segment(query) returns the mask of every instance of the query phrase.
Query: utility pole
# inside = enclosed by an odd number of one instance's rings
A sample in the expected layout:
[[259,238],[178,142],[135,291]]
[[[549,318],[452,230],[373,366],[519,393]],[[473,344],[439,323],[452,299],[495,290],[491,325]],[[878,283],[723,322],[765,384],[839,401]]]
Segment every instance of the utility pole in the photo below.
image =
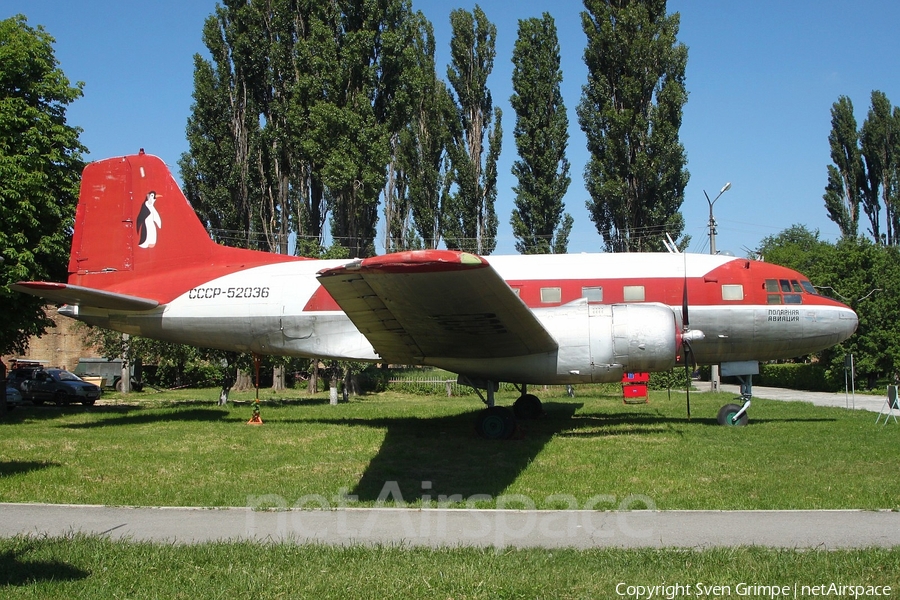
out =
[[[711,256],[717,254],[716,245],[716,223],[713,213],[713,206],[718,199],[727,191],[731,188],[731,182],[727,182],[721,189],[716,198],[710,201],[708,194],[704,190],[704,194],[708,202],[709,208],[709,222],[710,252]],[[710,389],[711,393],[719,391],[720,384],[719,369],[719,364],[711,364]]]

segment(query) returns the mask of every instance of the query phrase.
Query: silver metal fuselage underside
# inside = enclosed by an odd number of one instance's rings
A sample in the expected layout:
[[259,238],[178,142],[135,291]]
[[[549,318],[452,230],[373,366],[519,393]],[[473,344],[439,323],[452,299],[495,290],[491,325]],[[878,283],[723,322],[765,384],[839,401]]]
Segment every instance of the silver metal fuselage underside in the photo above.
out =
[[[191,300],[180,298],[166,306],[143,312],[118,312],[79,307],[64,307],[60,312],[90,324],[145,337],[204,347],[261,354],[361,361],[382,361],[371,345],[342,311],[305,312],[272,297],[263,302],[220,302],[201,311],[190,310]],[[609,312],[617,306],[589,304],[583,300],[561,306],[534,310],[535,315],[557,341],[560,349],[550,353],[500,358],[422,357],[421,364],[435,366],[472,377],[532,384],[550,384],[619,381],[623,372],[672,368],[679,350],[672,336],[671,347],[648,350],[672,357],[649,365],[640,362],[640,354],[646,351],[646,337],[619,338]],[[813,353],[845,340],[856,329],[856,316],[849,308],[812,305],[782,306],[691,306],[691,329],[703,331],[704,339],[692,343],[697,364],[713,364],[736,361],[785,359]],[[675,328],[680,328],[680,307],[670,307]]]

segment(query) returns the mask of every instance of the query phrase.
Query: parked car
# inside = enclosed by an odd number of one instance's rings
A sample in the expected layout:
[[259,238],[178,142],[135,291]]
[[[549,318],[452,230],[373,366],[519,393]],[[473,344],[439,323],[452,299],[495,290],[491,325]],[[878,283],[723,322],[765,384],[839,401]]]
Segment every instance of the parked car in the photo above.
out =
[[70,372],[62,369],[34,370],[32,378],[23,380],[20,385],[20,390],[25,399],[29,400],[36,405],[42,404],[46,401],[51,401],[61,405],[78,402],[86,406],[93,405],[101,394],[101,387],[87,382]]
[[19,406],[21,406],[24,401],[23,397],[19,390],[10,383],[8,383],[6,387],[6,394],[7,408],[13,408]]
[[21,391],[21,383],[32,378],[35,372],[44,368],[40,366],[27,366],[25,367],[19,367],[9,370],[7,384]]

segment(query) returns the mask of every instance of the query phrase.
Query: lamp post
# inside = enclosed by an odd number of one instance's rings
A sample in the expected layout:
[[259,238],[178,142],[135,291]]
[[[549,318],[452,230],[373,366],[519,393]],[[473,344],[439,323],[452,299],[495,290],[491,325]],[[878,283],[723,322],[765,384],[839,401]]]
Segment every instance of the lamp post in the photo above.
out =
[[[711,256],[717,254],[716,245],[716,223],[713,213],[713,206],[718,199],[727,191],[731,188],[731,182],[727,182],[721,189],[716,197],[711,202],[708,195],[704,189],[704,193],[709,205],[709,222],[710,252]],[[718,392],[720,385],[719,366],[716,364],[711,365],[710,388],[710,392]]]

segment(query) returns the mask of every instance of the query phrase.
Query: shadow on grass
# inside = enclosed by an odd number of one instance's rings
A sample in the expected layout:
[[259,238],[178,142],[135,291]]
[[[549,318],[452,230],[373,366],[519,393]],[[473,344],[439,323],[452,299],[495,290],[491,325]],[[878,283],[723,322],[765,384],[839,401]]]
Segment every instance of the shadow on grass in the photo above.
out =
[[207,408],[203,409],[199,408],[186,410],[157,411],[149,412],[145,410],[114,410],[119,407],[99,407],[94,411],[103,414],[113,414],[120,413],[120,416],[114,416],[87,423],[65,424],[60,426],[69,429],[91,429],[121,425],[139,425],[152,423],[178,421],[183,422],[208,422],[225,421],[230,417],[227,410]]
[[43,461],[0,461],[0,477],[5,477],[28,473],[48,468],[60,466],[59,463]]
[[554,436],[572,427],[572,417],[583,405],[579,403],[558,403],[548,402],[544,404],[546,416],[537,420],[521,421],[512,440],[487,440],[478,436],[475,429],[476,417],[480,411],[470,411],[444,417],[383,419],[375,423],[360,421],[353,425],[385,427],[386,434],[377,454],[373,457],[356,486],[349,492],[361,501],[400,500],[414,502],[426,495],[435,500],[456,496],[463,501],[475,495],[499,496],[508,488]]
[[11,550],[0,552],[0,586],[21,586],[48,581],[75,581],[87,578],[91,574],[82,569],[58,560],[24,560],[20,557],[30,552],[30,547],[23,551]]
[[[655,413],[614,412],[616,413],[589,413],[579,415],[570,431],[560,432],[560,437],[607,437],[624,435],[658,433],[672,433],[676,426],[699,425],[727,429],[718,423],[717,418],[703,417],[685,417],[671,416]],[[785,423],[817,423],[836,422],[836,418],[779,418],[757,419],[751,416],[748,426]]]
[[[261,398],[260,403],[267,407],[292,407],[319,406],[328,405],[330,402],[328,397],[311,397],[303,398],[297,397],[295,398]],[[235,406],[246,405],[251,405],[256,401],[253,399],[240,399],[231,401]]]

